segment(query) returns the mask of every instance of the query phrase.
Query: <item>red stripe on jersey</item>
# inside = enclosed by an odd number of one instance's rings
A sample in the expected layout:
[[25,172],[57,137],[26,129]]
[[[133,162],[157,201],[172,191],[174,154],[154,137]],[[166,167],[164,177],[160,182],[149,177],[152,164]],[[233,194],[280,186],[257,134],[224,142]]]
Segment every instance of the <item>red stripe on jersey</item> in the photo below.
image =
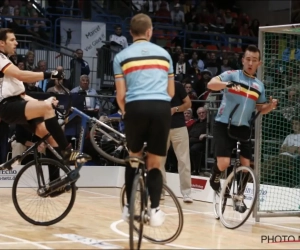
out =
[[124,71],[124,73],[125,75],[131,73],[135,71],[149,69],[160,69],[165,71],[168,72],[168,68],[166,66],[158,65],[159,64],[155,65],[154,64],[152,65],[143,65],[131,67]]

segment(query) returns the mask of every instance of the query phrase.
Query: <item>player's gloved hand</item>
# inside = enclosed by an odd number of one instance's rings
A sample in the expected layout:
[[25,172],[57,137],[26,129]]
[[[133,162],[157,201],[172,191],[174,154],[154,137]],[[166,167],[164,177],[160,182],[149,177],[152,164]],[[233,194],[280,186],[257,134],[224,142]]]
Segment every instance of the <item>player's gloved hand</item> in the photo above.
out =
[[241,87],[239,82],[233,81],[229,81],[226,86],[226,88],[231,88],[237,91],[240,91]]
[[65,75],[64,72],[55,70],[54,70],[50,72],[44,72],[44,79],[56,79],[61,80],[59,79],[64,79]]

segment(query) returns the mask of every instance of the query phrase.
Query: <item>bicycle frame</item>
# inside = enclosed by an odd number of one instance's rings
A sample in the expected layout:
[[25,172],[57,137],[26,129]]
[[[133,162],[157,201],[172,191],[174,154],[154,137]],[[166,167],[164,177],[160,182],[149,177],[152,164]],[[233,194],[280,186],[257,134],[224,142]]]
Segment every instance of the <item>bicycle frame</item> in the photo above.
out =
[[[74,118],[79,117],[81,118],[81,123],[78,142],[78,150],[82,152],[84,144],[84,140],[89,124],[94,124],[96,123],[105,128],[118,135],[122,138],[125,139],[125,135],[114,129],[103,122],[93,117],[91,117],[85,114],[85,113],[74,107],[71,107],[70,112],[71,110],[71,113],[65,120],[63,124],[66,124],[73,120]],[[101,132],[111,139],[115,141],[116,142],[118,142],[115,138],[108,133],[102,130],[101,131]]]

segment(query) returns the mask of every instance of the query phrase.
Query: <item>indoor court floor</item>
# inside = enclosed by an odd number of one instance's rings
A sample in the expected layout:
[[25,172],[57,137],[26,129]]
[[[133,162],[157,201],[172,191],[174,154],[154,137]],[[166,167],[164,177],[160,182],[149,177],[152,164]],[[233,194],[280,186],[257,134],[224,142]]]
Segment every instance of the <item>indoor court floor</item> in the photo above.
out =
[[[79,188],[74,206],[69,215],[62,221],[54,225],[47,227],[35,226],[30,224],[21,218],[15,209],[12,201],[10,188],[0,188],[1,201],[0,216],[1,216],[0,239],[0,249],[129,249],[128,230],[128,225],[121,220],[120,200],[119,196],[121,190],[117,188]],[[225,229],[220,222],[214,218],[212,210],[212,204],[196,201],[192,204],[184,204],[180,198],[184,214],[184,226],[181,235],[172,243],[165,245],[152,244],[146,241],[142,242],[142,249],[300,249],[300,243],[298,240],[300,233],[300,218],[296,217],[286,218],[262,218],[260,223],[255,223],[252,217],[241,227],[234,230]],[[274,236],[293,235],[298,242],[289,242],[273,243],[261,242],[264,236]],[[172,216],[171,212],[168,216]]]

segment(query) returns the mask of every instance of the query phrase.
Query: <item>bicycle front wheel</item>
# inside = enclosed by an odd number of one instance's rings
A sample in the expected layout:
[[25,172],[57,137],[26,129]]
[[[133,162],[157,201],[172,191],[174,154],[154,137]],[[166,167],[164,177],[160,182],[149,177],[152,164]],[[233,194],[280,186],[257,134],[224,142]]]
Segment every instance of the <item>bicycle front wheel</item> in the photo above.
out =
[[[182,209],[180,203],[175,195],[167,185],[163,185],[162,193],[164,194],[163,198],[160,202],[160,207],[163,211],[167,213],[167,215],[164,224],[159,227],[151,227],[147,224],[144,225],[143,232],[143,237],[149,241],[153,243],[165,244],[172,242],[177,239],[181,232],[183,227],[184,222]],[[126,203],[127,204],[125,188],[125,183],[121,189],[120,198],[120,204],[122,210]],[[150,200],[148,200],[147,204],[150,205]],[[139,198],[139,194],[137,194],[137,201]],[[135,230],[139,230],[136,227]]]
[[62,187],[66,192],[51,193],[53,194],[46,197],[38,196],[38,190],[43,187],[44,189],[50,182],[50,178],[52,182],[54,182],[71,171],[70,169],[59,162],[51,159],[41,158],[37,160],[38,166],[34,160],[26,164],[18,173],[12,187],[12,197],[14,206],[21,217],[28,222],[34,225],[47,226],[55,224],[65,218],[71,210],[74,204],[76,196],[76,190],[75,183],[70,183]]
[[257,180],[254,172],[252,168],[244,166],[241,166],[236,169],[236,174],[233,170],[225,181],[222,188],[220,195],[219,208],[218,212],[221,221],[223,225],[227,228],[231,229],[235,229],[239,227],[244,224],[249,217],[252,212],[256,202],[258,193],[257,184]]

